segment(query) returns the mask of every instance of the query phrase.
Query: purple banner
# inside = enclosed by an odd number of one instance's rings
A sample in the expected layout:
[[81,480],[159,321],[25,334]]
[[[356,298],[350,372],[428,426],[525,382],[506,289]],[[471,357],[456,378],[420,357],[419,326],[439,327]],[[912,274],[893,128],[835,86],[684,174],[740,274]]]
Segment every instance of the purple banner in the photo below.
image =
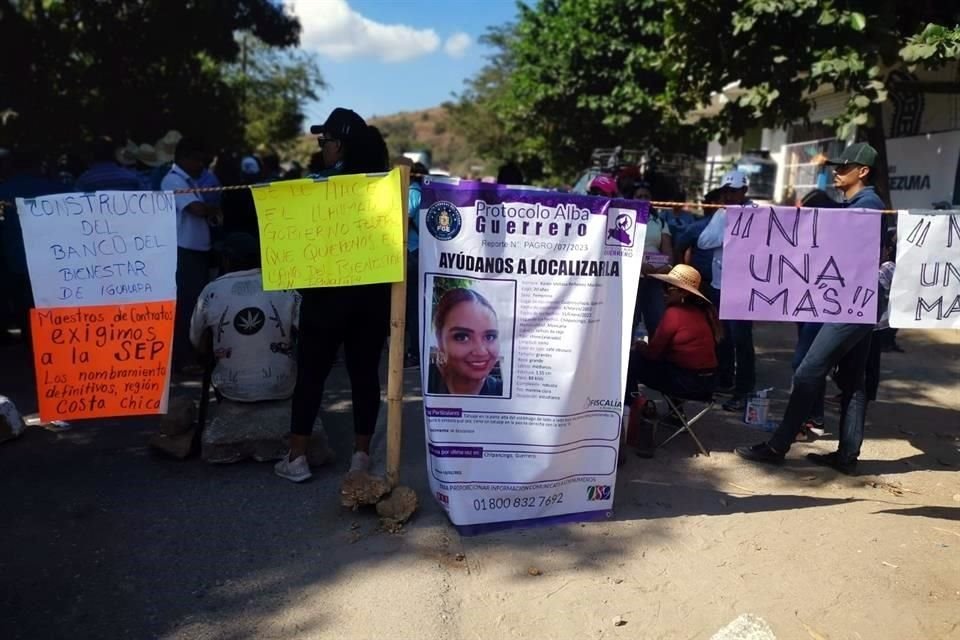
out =
[[726,227],[723,249],[720,317],[724,319],[805,322],[872,324],[877,321],[879,260],[881,217],[876,212],[853,209],[812,209],[746,206],[726,209]]

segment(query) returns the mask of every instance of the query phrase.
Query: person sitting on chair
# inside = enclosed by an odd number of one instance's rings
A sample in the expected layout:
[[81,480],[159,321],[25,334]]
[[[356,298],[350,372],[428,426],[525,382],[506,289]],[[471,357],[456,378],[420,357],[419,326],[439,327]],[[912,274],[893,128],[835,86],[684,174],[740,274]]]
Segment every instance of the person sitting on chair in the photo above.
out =
[[[642,341],[635,343],[630,355],[627,378],[627,403],[639,384],[681,399],[707,398],[712,394],[717,364],[716,345],[721,336],[720,324],[715,308],[700,291],[701,278],[696,269],[688,265],[676,265],[668,274],[652,274],[648,276],[665,282],[666,310],[649,344]],[[653,446],[642,447],[649,450]]]

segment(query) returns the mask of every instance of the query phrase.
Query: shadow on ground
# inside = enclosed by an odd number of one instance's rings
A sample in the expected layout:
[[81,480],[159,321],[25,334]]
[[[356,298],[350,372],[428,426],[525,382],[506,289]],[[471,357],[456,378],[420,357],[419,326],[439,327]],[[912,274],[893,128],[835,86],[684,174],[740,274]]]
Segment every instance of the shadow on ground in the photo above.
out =
[[[285,615],[307,591],[334,595],[337,585],[384,563],[408,563],[444,574],[471,571],[461,555],[463,544],[430,497],[424,467],[424,439],[416,371],[407,373],[403,480],[420,495],[422,508],[406,531],[395,536],[379,531],[373,514],[348,512],[338,506],[338,486],[349,456],[351,426],[348,388],[342,368],[337,367],[328,385],[327,406],[342,407],[325,415],[328,432],[339,457],[335,468],[321,469],[312,482],[297,487],[275,477],[269,464],[206,465],[196,460],[181,462],[155,456],[144,446],[157,421],[147,418],[76,423],[70,431],[52,432],[34,428],[18,441],[0,446],[0,509],[6,524],[0,554],[0,610],[0,638],[168,636],[233,638],[317,633],[334,627],[337,611],[322,609]],[[692,444],[681,437],[648,462],[631,459],[619,477],[614,518],[637,523],[638,533],[653,541],[666,535],[663,520],[685,515],[721,515],[815,508],[858,501],[854,498],[819,497],[794,491],[761,494],[736,484],[694,457]],[[907,440],[919,453],[901,460],[864,460],[864,473],[891,474],[920,469],[949,469],[957,464],[958,413],[932,405],[928,392],[932,385],[955,385],[960,376],[956,347],[906,339],[909,354],[885,356],[882,400],[872,406],[868,438]],[[568,525],[550,529],[550,547],[558,562],[587,568],[623,554],[627,540],[594,535],[593,525]],[[789,384],[792,331],[789,327],[758,326],[759,370],[765,386],[777,387],[775,411],[781,409]],[[27,412],[35,410],[29,361],[23,348],[4,347],[0,389]],[[718,453],[765,436],[719,410],[704,420],[698,431],[707,446]],[[471,546],[487,549],[542,549],[543,537],[520,529],[470,539]],[[922,506],[884,509],[876,513],[957,521],[959,508]],[[788,486],[801,486],[809,465],[794,458],[785,466],[768,472]],[[268,628],[248,628],[243,621],[273,617],[280,621]],[[356,602],[355,615],[365,615],[363,602]],[[518,581],[527,568],[517,567]]]

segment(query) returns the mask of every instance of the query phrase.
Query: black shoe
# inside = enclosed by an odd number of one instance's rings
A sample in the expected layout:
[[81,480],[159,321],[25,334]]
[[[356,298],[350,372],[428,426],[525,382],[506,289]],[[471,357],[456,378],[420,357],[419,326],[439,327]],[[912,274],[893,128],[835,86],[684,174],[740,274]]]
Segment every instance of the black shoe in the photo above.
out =
[[746,407],[746,397],[736,395],[722,405],[722,409],[729,412],[743,412]]
[[761,443],[751,446],[735,447],[735,452],[738,456],[751,461],[772,464],[782,464],[785,458],[784,454],[776,452],[766,443]]
[[857,466],[857,460],[844,461],[840,460],[837,452],[826,454],[811,453],[807,454],[807,459],[818,465],[829,467],[837,471],[846,475],[855,475]]

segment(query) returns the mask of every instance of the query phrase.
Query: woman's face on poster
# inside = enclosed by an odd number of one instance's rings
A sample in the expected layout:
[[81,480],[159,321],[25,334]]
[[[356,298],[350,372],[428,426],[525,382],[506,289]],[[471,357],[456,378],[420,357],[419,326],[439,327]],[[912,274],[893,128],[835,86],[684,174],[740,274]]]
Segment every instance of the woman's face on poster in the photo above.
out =
[[459,303],[450,311],[440,335],[440,349],[446,356],[446,369],[452,375],[471,380],[483,380],[490,374],[499,359],[500,351],[498,324],[494,312],[484,305],[471,301]]

